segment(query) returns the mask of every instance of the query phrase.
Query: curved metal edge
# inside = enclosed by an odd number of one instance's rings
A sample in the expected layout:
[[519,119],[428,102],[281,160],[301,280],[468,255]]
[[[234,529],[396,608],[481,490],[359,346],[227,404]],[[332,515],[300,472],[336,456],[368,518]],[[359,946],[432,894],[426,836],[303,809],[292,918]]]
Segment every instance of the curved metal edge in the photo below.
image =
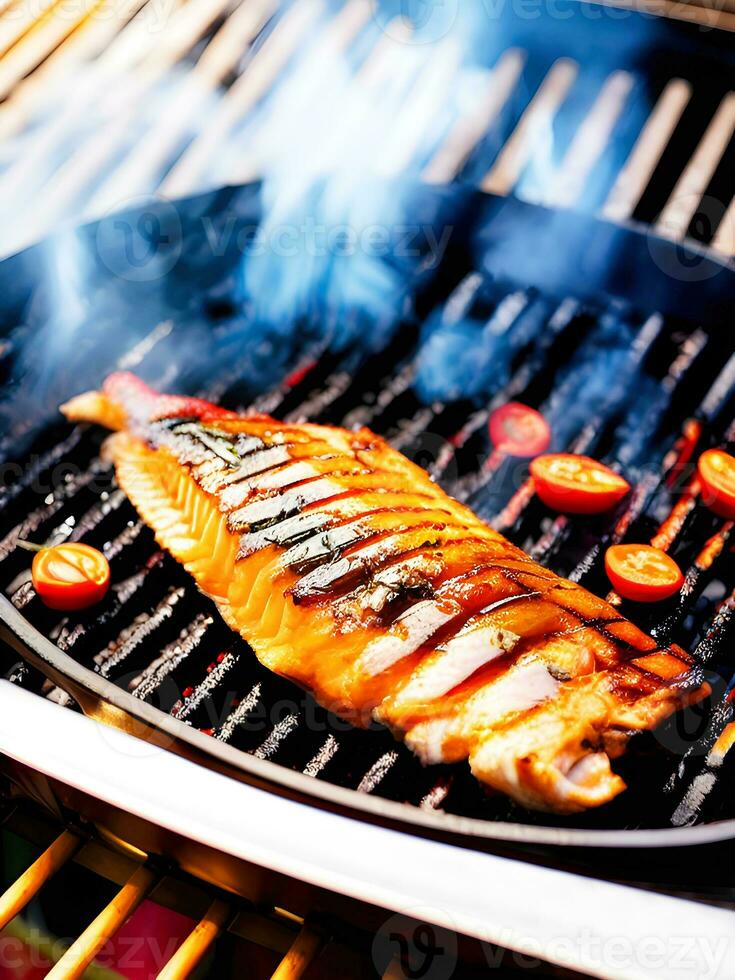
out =
[[735,32],[735,12],[732,7],[732,0],[724,0],[718,5],[710,5],[703,0],[688,0],[684,3],[673,0],[595,0],[602,5],[649,16],[662,16],[669,19],[695,25],[708,31],[714,28],[731,32]]
[[[618,223],[586,213],[556,209],[511,197],[477,194],[474,218],[469,234],[474,263],[488,274],[500,280],[534,287],[551,296],[571,295],[598,305],[602,296],[622,302],[631,308],[684,318],[703,325],[709,333],[729,338],[733,290],[735,286],[735,265],[724,256],[691,239],[681,241],[665,238],[658,230],[631,219]],[[534,253],[529,256],[527,242],[534,241]]]
[[[606,295],[637,306],[701,321],[706,310],[706,326],[729,329],[735,283],[735,263],[695,239],[673,240],[663,237],[657,229],[633,220],[617,223],[592,214],[536,204],[511,195],[499,196],[464,183],[428,185],[406,176],[388,180],[376,177],[364,179],[365,194],[387,189],[415,221],[438,232],[449,228],[452,239],[444,246],[470,250],[479,268],[492,277],[535,287],[555,295],[565,291],[591,299]],[[140,234],[138,218],[142,213],[155,217],[166,227],[173,259],[164,277],[156,270],[155,282],[159,283],[178,269],[180,275],[187,275],[187,252],[180,247],[192,234],[203,239],[202,218],[228,213],[244,223],[257,222],[262,215],[262,183],[258,181],[166,200],[153,199],[143,207],[132,208],[52,234],[41,242],[0,261],[0,282],[3,288],[3,306],[11,320],[21,313],[36,285],[45,250],[61,246],[72,233],[83,253],[105,268],[108,277],[117,279],[129,302],[141,302],[151,285],[141,267],[140,281],[116,278],[117,254],[123,246],[119,224]],[[420,262],[395,259],[419,290],[426,274]],[[534,240],[534,254],[544,258],[538,262],[528,252],[527,241]],[[150,262],[158,260],[153,250]]]
[[229,775],[262,788],[352,816],[452,839],[456,842],[476,846],[489,842],[529,845],[608,848],[658,848],[702,845],[735,838],[735,819],[685,828],[665,828],[650,830],[585,830],[494,822],[423,810],[391,801],[368,796],[349,789],[322,782],[269,761],[258,759],[198,731],[134,697],[61,651],[29,623],[5,596],[0,596],[0,637],[23,658],[82,703],[92,694],[114,710],[98,713],[97,719],[165,747],[179,754],[192,755],[200,762],[215,760],[219,768]]

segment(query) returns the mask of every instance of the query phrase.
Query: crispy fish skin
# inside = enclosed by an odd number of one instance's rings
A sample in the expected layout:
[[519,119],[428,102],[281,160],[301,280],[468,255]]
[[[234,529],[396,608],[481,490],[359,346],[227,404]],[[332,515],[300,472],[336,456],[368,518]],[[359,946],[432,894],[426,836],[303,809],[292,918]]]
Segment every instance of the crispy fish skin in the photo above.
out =
[[476,779],[531,808],[570,814],[608,802],[626,787],[610,765],[634,731],[652,728],[676,710],[708,694],[689,656],[677,646],[662,648],[604,601],[539,565],[433,483],[427,474],[368,430],[351,431],[313,424],[284,424],[264,415],[240,416],[200,400],[156,394],[133,375],[120,373],[109,376],[101,391],[82,394],[61,408],[69,420],[97,422],[119,431],[107,441],[119,483],[163,547],[186,567],[232,628],[243,635],[265,666],[307,688],[322,705],[359,726],[377,717],[427,763],[468,760]]

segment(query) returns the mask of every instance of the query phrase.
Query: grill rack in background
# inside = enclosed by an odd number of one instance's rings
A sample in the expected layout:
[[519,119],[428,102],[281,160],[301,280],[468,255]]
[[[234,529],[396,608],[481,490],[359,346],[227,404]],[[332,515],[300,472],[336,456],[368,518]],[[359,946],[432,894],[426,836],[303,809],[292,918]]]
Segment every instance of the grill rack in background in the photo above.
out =
[[[307,695],[262,668],[244,643],[233,636],[175,561],[160,552],[98,456],[102,434],[84,427],[50,426],[43,431],[17,481],[9,485],[1,501],[0,583],[19,613],[73,658],[123,689],[226,744],[325,782],[428,811],[481,819],[491,835],[493,821],[590,829],[682,826],[732,817],[732,752],[726,751],[734,716],[731,689],[735,594],[727,594],[725,583],[733,581],[733,524],[716,518],[698,502],[691,467],[700,450],[715,443],[733,449],[732,411],[735,400],[735,354],[725,361],[718,334],[656,314],[643,317],[615,302],[595,305],[569,296],[558,300],[534,290],[511,289],[471,272],[441,307],[445,318],[462,296],[463,317],[480,316],[479,344],[494,334],[504,338],[508,380],[486,398],[426,401],[415,389],[428,342],[417,345],[416,327],[406,323],[387,348],[372,356],[359,349],[315,350],[307,341],[295,342],[287,376],[253,403],[279,418],[369,425],[435,473],[436,478],[541,560],[600,594],[608,590],[600,562],[606,545],[623,538],[652,539],[671,551],[686,571],[686,584],[677,603],[622,610],[658,637],[688,646],[714,683],[716,705],[709,723],[690,708],[683,733],[675,720],[654,736],[639,736],[620,768],[632,789],[601,811],[563,820],[532,814],[499,797],[486,797],[464,767],[424,767],[385,731],[357,732],[318,708]],[[588,451],[626,469],[635,491],[613,522],[555,517],[545,512],[515,464],[490,452],[486,422],[490,409],[511,397],[528,401],[562,424],[572,403],[580,400],[569,350],[592,352],[585,369],[593,371],[610,352],[597,346],[599,333],[624,339],[623,387],[580,425],[562,428],[565,448]],[[114,586],[102,609],[86,616],[61,616],[42,607],[29,582],[27,554],[16,545],[21,537],[35,541],[84,540],[103,549],[111,562]],[[252,403],[254,393],[226,375],[208,379],[207,390],[229,408]],[[12,681],[68,705],[71,699],[23,662],[9,672]],[[631,428],[631,412],[642,408],[633,396],[643,381],[647,408]],[[156,345],[159,358],[177,341],[176,326]],[[227,319],[213,329],[213,343],[227,345]],[[61,463],[73,472],[56,478],[50,492],[48,478]]]
[[[692,24],[642,18],[638,13],[579,5],[561,20],[541,11],[542,20],[514,21],[511,4],[491,23],[478,7],[476,66],[457,83],[443,32],[428,46],[421,26],[398,17],[405,4],[351,0],[342,5],[325,0],[170,0],[93,0],[70,9],[59,2],[40,5],[38,19],[13,3],[0,17],[0,129],[6,149],[0,164],[0,204],[23,220],[5,222],[0,248],[4,255],[38,239],[62,221],[96,217],[149,193],[174,198],[217,184],[246,182],[282,166],[295,141],[306,145],[315,104],[314,131],[328,118],[348,121],[361,99],[379,103],[396,85],[372,161],[383,177],[408,172],[434,184],[462,180],[498,194],[512,193],[553,206],[575,206],[615,221],[641,220],[673,239],[694,238],[729,256],[735,255],[734,153],[735,99],[727,31],[735,25],[735,13],[675,4],[666,10]],[[316,167],[328,170],[354,165],[355,141],[323,139],[319,134]],[[279,102],[290,77],[304,81],[302,94]],[[321,89],[309,66],[324,70]],[[433,78],[433,102],[425,95]]]

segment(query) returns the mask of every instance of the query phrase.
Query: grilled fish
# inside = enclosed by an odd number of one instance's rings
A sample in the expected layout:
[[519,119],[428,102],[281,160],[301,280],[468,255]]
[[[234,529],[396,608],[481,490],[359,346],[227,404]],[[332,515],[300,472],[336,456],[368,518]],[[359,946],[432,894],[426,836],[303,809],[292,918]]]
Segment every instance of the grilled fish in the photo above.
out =
[[61,408],[70,420],[98,422],[118,431],[107,441],[119,483],[163,547],[181,562],[266,667],[308,689],[323,706],[360,727],[377,718],[427,763],[468,761],[477,780],[528,807],[568,814],[603,804],[626,788],[611,766],[633,732],[652,728],[676,710],[707,694],[688,655],[676,646],[663,649],[603,600],[539,565],[433,483],[427,474],[367,429],[353,431],[313,424],[285,424],[263,415],[240,416],[198,399],[156,394],[133,375],[120,373],[109,376],[101,391],[78,396]]

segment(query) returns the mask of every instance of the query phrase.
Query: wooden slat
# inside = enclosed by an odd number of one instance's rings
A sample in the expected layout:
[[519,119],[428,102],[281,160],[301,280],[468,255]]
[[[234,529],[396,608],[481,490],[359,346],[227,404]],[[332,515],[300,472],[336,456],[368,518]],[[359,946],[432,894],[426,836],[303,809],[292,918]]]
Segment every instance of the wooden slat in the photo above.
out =
[[436,117],[441,114],[451,91],[452,80],[457,74],[461,65],[461,50],[455,42],[450,41],[433,51],[430,57],[424,59],[423,65],[411,84],[409,93],[398,109],[388,131],[384,145],[377,149],[376,171],[379,175],[388,178],[397,177],[409,169]]
[[273,974],[271,980],[298,980],[319,955],[325,943],[325,937],[319,932],[305,924],[293,944]]
[[223,930],[231,913],[228,905],[221,901],[215,900],[195,928],[187,937],[158,975],[158,980],[182,980],[191,974]]
[[[412,29],[404,18],[398,17],[392,20],[372,48],[360,67],[341,89],[331,94],[332,100],[329,104],[333,117],[341,119],[341,125],[329,127],[328,131],[319,133],[321,138],[310,146],[312,151],[316,148],[316,154],[310,152],[308,173],[311,179],[318,171],[324,173],[338,165],[345,148],[354,149],[355,141],[360,139],[360,131],[364,118],[364,110],[349,112],[351,108],[377,102],[381,97],[381,87],[392,82],[401,74],[402,48],[411,39]],[[228,176],[228,182],[238,183],[256,179],[267,166],[268,154],[273,148],[265,150],[257,146],[249,146]]]
[[298,3],[289,8],[239,77],[223,98],[209,123],[177,163],[160,188],[162,194],[173,196],[187,193],[197,182],[211,158],[236,124],[269,90],[285,65],[297,51],[305,36],[325,11],[324,0],[308,0],[308,2]]
[[544,200],[553,206],[566,207],[574,205],[580,198],[590,175],[609,142],[613,130],[624,110],[634,82],[632,74],[624,71],[616,71],[608,78],[589,112],[577,130],[552,181],[550,192],[544,195]]
[[48,880],[69,860],[80,845],[80,838],[65,830],[5,892],[0,898],[0,930],[4,928],[28,903]]
[[[349,0],[325,28],[317,42],[311,46],[305,56],[312,65],[328,64],[332,66],[343,64],[346,51],[366,24],[373,12],[372,6],[365,7],[365,0]],[[243,148],[227,177],[230,182],[243,183],[260,178],[280,141],[272,139],[272,127],[267,122],[264,127],[260,128],[253,141]],[[306,114],[312,111],[311,100],[315,98],[313,88],[307,85],[303,91],[293,92],[293,100],[289,107],[289,118],[297,118],[300,113]],[[344,91],[334,88],[325,95],[333,104],[338,102]],[[354,80],[346,84],[347,91],[354,84]],[[262,135],[265,129],[265,138],[259,140],[258,134]],[[369,55],[366,65],[373,60]]]
[[47,980],[75,980],[83,975],[98,953],[144,899],[156,881],[156,875],[147,866],[140,866],[113,899],[62,956],[47,975]]
[[[131,4],[140,8],[124,25],[97,59],[86,68],[84,85],[77,85],[63,89],[63,98],[56,113],[23,140],[23,155],[18,155],[0,177],[0,204],[14,201],[17,195],[26,194],[29,183],[36,184],[47,172],[48,159],[60,159],[60,149],[70,134],[82,126],[99,101],[99,92],[107,92],[123,77],[131,77],[134,70],[152,60],[152,49],[157,46],[160,30],[158,0],[127,0],[126,8]],[[49,98],[46,86],[60,81],[55,74],[57,61],[77,38],[77,33],[20,85],[0,108],[0,140],[13,135],[25,124],[27,114],[46,104]],[[169,17],[177,16],[183,0],[174,0],[175,6],[168,13]]]
[[115,167],[95,193],[87,209],[88,214],[103,214],[118,205],[126,196],[151,190],[150,186],[169,158],[175,156],[177,148],[185,139],[194,117],[206,114],[218,88],[235,66],[274,11],[274,0],[250,0],[238,8],[225,22],[206,47],[198,62],[177,87],[167,102],[165,110],[145,138],[134,146],[119,166]]
[[277,8],[274,0],[249,0],[231,15],[208,44],[194,68],[172,97],[162,118],[146,140],[140,142],[94,196],[90,206],[90,212],[105,213],[125,194],[140,193],[150,190],[154,180],[185,139],[193,117],[200,113],[205,114],[218,88],[235,69],[251,43]]
[[46,12],[0,60],[0,99],[7,97],[17,83],[35,68],[87,19],[96,15],[102,5],[102,0],[85,0],[72,8],[65,6],[65,15],[57,15],[54,7]]
[[620,172],[602,210],[602,216],[612,221],[624,221],[631,216],[642,196],[667,145],[692,95],[691,84],[681,79],[673,79],[667,85],[642,130],[626,163]]
[[525,52],[518,49],[508,49],[500,58],[488,77],[484,96],[474,111],[461,117],[454,126],[424,170],[422,176],[425,181],[432,184],[448,182],[455,178],[476,146],[486,134],[495,119],[512,94],[520,78],[526,56]]
[[99,56],[124,29],[127,21],[146,3],[153,4],[154,0],[104,0],[98,16],[87,20],[29,76],[20,82],[6,100],[0,106],[0,140],[6,139],[22,130],[31,120],[34,112],[48,104],[51,98],[60,92],[60,87],[69,81],[79,66]]
[[[36,2],[16,2],[0,21],[0,57],[41,19],[53,7],[58,7],[62,0],[36,0]],[[58,10],[54,15],[59,16]]]
[[735,92],[730,92],[723,99],[705,132],[694,154],[681,175],[657,221],[657,231],[673,239],[680,239],[685,236],[692,218],[701,202],[710,180],[725,150],[735,131]]
[[[77,199],[105,168],[128,139],[129,128],[134,122],[142,100],[150,91],[193,47],[229,5],[230,0],[189,0],[170,18],[164,31],[151,35],[152,43],[145,59],[126,80],[120,100],[121,104],[115,118],[95,129],[91,137],[80,144],[78,148],[56,171],[44,187],[42,194],[25,210],[21,242],[15,242],[16,246],[39,239],[76,204]],[[0,183],[0,190],[5,194],[6,182]]]
[[501,151],[497,160],[482,182],[482,189],[490,193],[505,195],[512,191],[531,156],[539,140],[552,122],[554,116],[566,97],[579,72],[577,63],[567,58],[560,58],[555,62],[524,112],[515,129]]
[[735,257],[735,197],[731,203],[721,221],[711,246],[720,253],[728,257]]

